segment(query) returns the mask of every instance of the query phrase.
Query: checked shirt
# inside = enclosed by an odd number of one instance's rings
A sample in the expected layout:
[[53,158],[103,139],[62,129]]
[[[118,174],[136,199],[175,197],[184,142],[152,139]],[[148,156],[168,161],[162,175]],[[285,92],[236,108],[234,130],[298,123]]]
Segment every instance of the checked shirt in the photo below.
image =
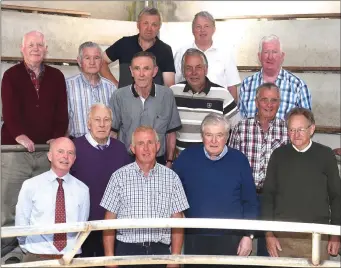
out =
[[[170,218],[172,214],[186,210],[189,206],[182,184],[177,174],[170,169],[157,163],[146,177],[135,161],[134,163],[125,166],[113,173],[108,184],[100,205],[109,211],[117,215],[117,219],[165,218]],[[119,241],[127,243],[160,242],[166,244],[170,244],[171,240],[171,229],[167,228],[144,228],[142,229],[118,229],[116,237]]]
[[257,189],[262,189],[266,173],[266,169],[272,152],[277,148],[289,142],[286,125],[284,120],[277,118],[270,122],[269,130],[265,133],[264,133],[257,118],[249,118],[240,121],[233,129],[229,142],[229,146],[242,152],[248,159],[253,173],[255,184]]

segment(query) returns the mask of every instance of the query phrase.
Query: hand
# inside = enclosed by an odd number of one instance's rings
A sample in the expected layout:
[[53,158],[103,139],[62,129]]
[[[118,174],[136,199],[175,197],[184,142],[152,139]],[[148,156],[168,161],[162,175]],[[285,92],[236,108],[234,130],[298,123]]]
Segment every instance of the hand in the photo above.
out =
[[112,138],[117,139],[117,133],[113,131],[110,131],[110,135],[108,135]]
[[26,148],[29,152],[33,152],[35,151],[35,147],[33,141],[26,136],[27,135],[21,134],[23,135],[20,135],[15,138],[16,142],[20,144]]
[[337,155],[341,155],[341,148],[337,148],[333,149],[334,154]]
[[239,256],[249,256],[251,254],[252,248],[252,239],[248,236],[244,236],[240,241],[237,252],[238,257]]
[[278,253],[278,249],[280,251],[282,251],[282,249],[278,240],[273,233],[274,232],[267,232],[266,235],[266,246],[270,256],[273,257],[279,257]]
[[45,143],[47,144],[51,144],[55,139],[50,139]]
[[180,264],[167,264],[167,268],[180,268]]
[[172,166],[172,162],[166,162],[166,167],[170,168],[171,170]]
[[337,256],[339,252],[340,244],[340,237],[335,235],[331,235],[328,242],[328,254],[333,256]]

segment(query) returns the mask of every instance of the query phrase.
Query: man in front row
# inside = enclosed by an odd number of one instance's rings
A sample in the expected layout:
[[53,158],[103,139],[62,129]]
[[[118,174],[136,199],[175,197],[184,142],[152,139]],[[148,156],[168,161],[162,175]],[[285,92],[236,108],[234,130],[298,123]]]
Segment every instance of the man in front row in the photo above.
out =
[[[311,137],[315,130],[315,120],[311,111],[304,108],[293,108],[287,116],[287,123],[289,136],[291,143],[280,147],[273,152],[269,161],[264,185],[261,205],[262,211],[262,219],[267,220],[340,225],[341,202],[340,197],[340,177],[335,157],[331,148],[311,141]],[[311,258],[312,248],[312,237],[310,233],[266,232],[266,239],[267,247],[271,257],[290,257]],[[321,260],[328,260],[328,254],[337,256],[340,245],[340,237],[322,235],[321,242]]]
[[[131,149],[136,156],[136,161],[114,172],[105,191],[101,204],[106,210],[105,219],[125,219],[148,218],[183,218],[183,211],[189,207],[182,185],[178,176],[170,169],[156,162],[156,153],[160,149],[160,145],[156,131],[150,127],[140,126],[134,131],[132,139]],[[171,243],[171,254],[180,254],[183,243],[183,229],[177,229],[161,228],[159,229],[131,229],[105,230],[103,233],[104,250],[106,256],[142,255],[162,255],[169,254],[169,246]],[[142,265],[140,266],[123,266],[126,267],[166,267],[165,265]],[[168,265],[167,267],[179,267],[178,265]]]
[[[89,189],[85,184],[69,174],[70,168],[75,161],[76,155],[74,144],[70,139],[63,137],[55,140],[51,143],[48,158],[51,163],[51,169],[48,171],[25,181],[20,191],[16,209],[15,226],[43,225],[47,226],[57,223],[62,223],[83,222],[88,220],[90,199],[89,194]],[[76,240],[77,233],[61,233],[55,234],[34,235],[25,237],[18,237],[19,244],[25,255],[22,262],[36,261],[61,258],[66,252],[72,249]],[[78,250],[78,255],[82,250]]]
[[[184,150],[179,156],[174,163],[173,169],[179,176],[183,184],[190,207],[185,213],[186,218],[210,218],[233,219],[256,219],[258,212],[258,203],[255,185],[253,181],[252,172],[247,158],[239,151],[226,146],[230,128],[229,122],[221,115],[212,113],[205,117],[201,125],[201,129],[203,144],[194,145]],[[185,246],[184,250],[185,254],[224,255],[232,255],[247,256],[251,253],[252,247],[253,231],[216,230],[206,229],[187,229],[185,237]],[[188,267],[207,267],[217,268],[226,266],[206,265],[188,265]]]

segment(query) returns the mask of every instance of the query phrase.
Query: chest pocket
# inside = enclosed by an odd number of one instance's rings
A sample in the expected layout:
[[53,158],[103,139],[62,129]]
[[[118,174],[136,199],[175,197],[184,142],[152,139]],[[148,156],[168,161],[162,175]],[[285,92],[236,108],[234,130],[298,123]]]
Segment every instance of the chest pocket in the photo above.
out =
[[171,194],[167,192],[160,191],[156,191],[158,192],[153,193],[153,197],[152,204],[153,210],[155,214],[153,215],[156,217],[164,218],[166,217],[170,217],[171,211],[170,213],[171,207]]
[[161,115],[157,115],[154,122],[154,128],[158,134],[165,134],[167,130],[168,126],[169,118],[167,116]]

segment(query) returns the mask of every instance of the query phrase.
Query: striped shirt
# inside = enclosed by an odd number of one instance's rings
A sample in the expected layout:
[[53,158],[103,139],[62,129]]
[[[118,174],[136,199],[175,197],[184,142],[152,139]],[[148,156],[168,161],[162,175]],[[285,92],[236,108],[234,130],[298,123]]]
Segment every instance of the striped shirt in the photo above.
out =
[[[125,166],[113,173],[108,184],[100,205],[109,211],[117,215],[118,219],[164,218],[170,218],[173,214],[181,212],[189,208],[188,202],[181,182],[177,174],[170,169],[157,163],[146,177],[136,162]],[[166,244],[170,244],[171,240],[171,228],[144,228],[142,229],[118,229],[116,237],[119,241],[127,243],[160,242]]]
[[176,146],[179,151],[181,151],[193,144],[201,143],[202,139],[200,131],[200,126],[204,118],[210,113],[216,113],[225,115],[229,119],[231,120],[232,125],[235,125],[241,118],[239,114],[237,105],[232,96],[228,90],[218,85],[213,83],[206,77],[206,86],[200,93],[196,93],[192,90],[187,82],[183,82],[172,86],[171,88],[173,91],[181,120],[182,128],[177,131],[177,137]]
[[115,85],[105,78],[101,77],[99,82],[96,86],[92,86],[82,73],[74,76],[67,79],[66,80],[68,102],[69,124],[69,135],[75,137],[79,137],[88,133],[87,122],[87,116],[91,106],[96,103],[102,103],[108,106],[111,97],[113,93],[116,88]]
[[272,153],[275,149],[289,142],[289,139],[285,122],[284,120],[277,118],[270,122],[269,130],[265,133],[264,133],[257,118],[249,118],[241,121],[235,126],[230,137],[229,146],[242,152],[248,159],[252,170],[256,188],[261,189],[263,185],[266,174],[266,171],[269,160]]
[[[306,108],[311,110],[311,95],[309,90],[305,82],[290,72],[283,69],[281,69],[275,82],[275,84],[279,87],[280,91],[280,95],[281,101],[276,117],[284,119],[286,114],[294,107],[301,107]],[[247,118],[254,117],[257,111],[255,103],[256,91],[257,87],[263,83],[262,70],[253,75],[246,78],[243,81],[240,88],[239,103],[239,107],[242,118]]]

